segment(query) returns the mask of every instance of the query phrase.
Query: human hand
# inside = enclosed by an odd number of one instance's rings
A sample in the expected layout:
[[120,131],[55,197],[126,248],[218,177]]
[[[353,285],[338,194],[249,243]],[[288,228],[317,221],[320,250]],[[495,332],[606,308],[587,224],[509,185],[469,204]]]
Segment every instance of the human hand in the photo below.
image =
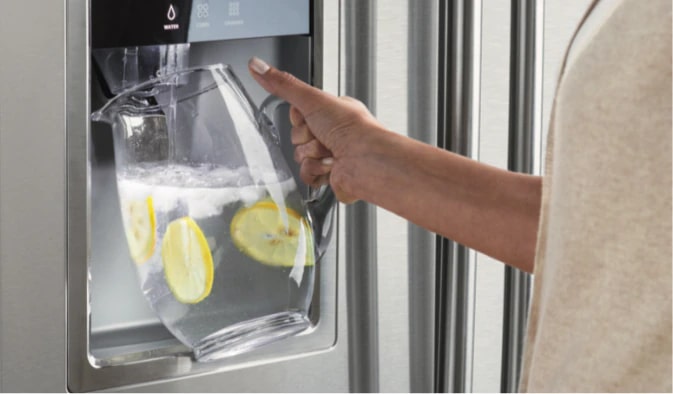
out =
[[291,139],[296,148],[294,158],[300,165],[300,177],[307,185],[316,186],[329,183],[340,202],[348,203],[358,200],[357,193],[349,187],[350,181],[356,174],[357,163],[365,157],[367,141],[373,134],[364,131],[381,129],[379,124],[363,103],[350,97],[337,97],[304,83],[290,74],[269,66],[258,58],[252,58],[249,63],[250,72],[255,80],[270,93],[283,99],[291,104],[290,119],[292,126]]

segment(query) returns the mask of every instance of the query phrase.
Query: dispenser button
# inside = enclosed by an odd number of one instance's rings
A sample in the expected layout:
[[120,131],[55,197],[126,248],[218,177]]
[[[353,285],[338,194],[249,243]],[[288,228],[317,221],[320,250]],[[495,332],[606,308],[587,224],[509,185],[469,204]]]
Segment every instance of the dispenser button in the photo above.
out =
[[178,23],[174,23],[174,22],[176,18],[177,18],[177,12],[173,4],[170,4],[166,16],[169,22],[173,22],[173,23],[169,23],[163,25],[165,31],[178,30],[180,27]]
[[236,1],[233,1],[228,3],[228,15],[231,17],[236,17],[240,16],[240,2]]
[[209,17],[210,10],[209,9],[209,4],[207,3],[199,3],[201,4],[196,4],[196,14],[197,18],[201,19],[205,19]]

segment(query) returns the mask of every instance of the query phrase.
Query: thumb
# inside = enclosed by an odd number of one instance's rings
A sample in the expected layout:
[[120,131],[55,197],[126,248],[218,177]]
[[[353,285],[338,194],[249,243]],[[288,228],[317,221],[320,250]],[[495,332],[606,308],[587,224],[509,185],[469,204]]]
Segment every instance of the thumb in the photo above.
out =
[[248,64],[251,74],[256,81],[266,90],[270,93],[285,100],[294,106],[305,116],[313,112],[324,100],[327,95],[327,93],[307,84],[293,76],[293,75],[270,66],[262,60],[256,57],[252,57]]

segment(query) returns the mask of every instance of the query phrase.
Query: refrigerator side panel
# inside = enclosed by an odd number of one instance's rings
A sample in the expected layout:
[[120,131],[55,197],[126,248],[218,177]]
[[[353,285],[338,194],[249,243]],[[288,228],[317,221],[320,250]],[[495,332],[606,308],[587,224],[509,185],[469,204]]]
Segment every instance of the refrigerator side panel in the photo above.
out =
[[0,377],[0,391],[18,392],[23,391],[44,392],[65,390],[65,270],[66,208],[65,58],[65,1],[1,1],[0,6],[0,46],[3,50],[0,78]]

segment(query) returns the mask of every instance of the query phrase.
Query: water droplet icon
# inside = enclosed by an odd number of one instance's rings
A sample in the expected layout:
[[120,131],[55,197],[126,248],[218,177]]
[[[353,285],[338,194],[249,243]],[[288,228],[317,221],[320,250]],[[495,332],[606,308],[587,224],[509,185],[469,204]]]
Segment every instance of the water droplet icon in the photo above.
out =
[[167,18],[171,21],[173,21],[176,17],[176,13],[173,5],[171,4],[168,11]]

